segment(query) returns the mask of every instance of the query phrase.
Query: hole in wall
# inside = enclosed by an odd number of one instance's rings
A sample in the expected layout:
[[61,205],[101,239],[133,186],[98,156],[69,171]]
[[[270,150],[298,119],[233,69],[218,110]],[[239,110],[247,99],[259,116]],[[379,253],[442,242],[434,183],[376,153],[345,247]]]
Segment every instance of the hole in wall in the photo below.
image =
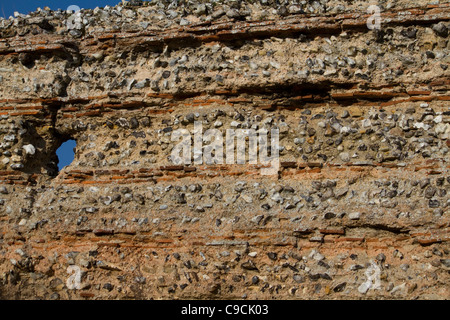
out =
[[58,171],[60,171],[65,167],[69,165],[73,162],[75,155],[76,141],[73,139],[69,139],[64,142],[61,145],[56,151],[56,154],[58,158]]

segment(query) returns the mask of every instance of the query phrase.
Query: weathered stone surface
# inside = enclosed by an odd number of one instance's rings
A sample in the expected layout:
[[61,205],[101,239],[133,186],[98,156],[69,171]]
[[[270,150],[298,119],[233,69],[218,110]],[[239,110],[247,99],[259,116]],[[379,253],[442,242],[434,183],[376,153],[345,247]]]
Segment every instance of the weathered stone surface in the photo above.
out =
[[[343,1],[247,1],[196,1],[155,1],[81,11],[77,13],[43,10],[0,21],[0,298],[31,299],[243,299],[448,299],[450,177],[449,34],[450,4],[400,0],[383,5],[381,30],[367,29],[367,3]],[[205,130],[278,128],[280,132],[280,167],[277,175],[261,176],[259,164],[174,164],[169,160],[174,143],[170,135],[179,128],[194,133],[194,124],[200,120]],[[69,137],[77,142],[74,162],[58,172],[56,150]],[[82,270],[80,288],[69,288],[70,266]],[[368,282],[373,273],[379,282]]]

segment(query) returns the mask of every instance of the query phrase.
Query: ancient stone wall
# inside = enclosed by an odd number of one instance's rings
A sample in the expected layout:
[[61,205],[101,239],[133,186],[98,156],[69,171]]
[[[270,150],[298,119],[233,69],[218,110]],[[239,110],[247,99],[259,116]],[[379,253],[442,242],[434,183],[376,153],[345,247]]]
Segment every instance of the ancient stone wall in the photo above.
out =
[[[347,0],[283,1],[154,1],[72,12],[44,10],[0,21],[0,297],[4,299],[449,299],[450,117],[449,29],[450,5],[447,1],[403,0],[373,2],[381,9],[381,28],[369,29],[368,2]],[[206,129],[279,129],[280,168],[277,175],[261,175],[260,164],[172,164],[170,155],[174,147],[171,134],[180,128],[193,132],[196,120]],[[77,142],[74,162],[58,172],[56,150],[68,138]]]

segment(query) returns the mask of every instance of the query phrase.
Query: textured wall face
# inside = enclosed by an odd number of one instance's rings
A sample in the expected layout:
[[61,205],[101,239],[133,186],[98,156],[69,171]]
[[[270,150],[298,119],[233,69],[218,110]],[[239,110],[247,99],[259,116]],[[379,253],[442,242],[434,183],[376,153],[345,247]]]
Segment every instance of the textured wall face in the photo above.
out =
[[[270,1],[200,2],[196,4],[156,1],[146,7],[142,5],[86,10],[76,13],[42,11],[0,22],[0,298],[8,299],[154,298],[207,299],[449,299],[450,116],[449,96],[449,29],[450,7],[447,1],[379,1],[382,19],[380,29],[368,30],[367,2],[347,1],[289,1],[279,6]],[[174,164],[170,161],[175,142],[171,141],[172,133],[185,128],[193,135],[196,120],[206,129],[279,129],[280,170],[277,175],[261,175],[261,164]],[[74,163],[58,172],[55,150],[69,137],[77,141]]]

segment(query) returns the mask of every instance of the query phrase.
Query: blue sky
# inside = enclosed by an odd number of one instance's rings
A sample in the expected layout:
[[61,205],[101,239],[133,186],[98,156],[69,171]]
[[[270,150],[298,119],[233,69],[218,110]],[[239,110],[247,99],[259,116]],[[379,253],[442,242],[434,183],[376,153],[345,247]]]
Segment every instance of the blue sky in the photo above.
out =
[[72,162],[74,158],[74,153],[73,148],[75,148],[76,144],[75,140],[68,140],[61,145],[56,152],[57,155],[59,160],[58,167],[59,171],[60,170],[64,167]]
[[121,0],[0,0],[0,16],[6,18],[13,15],[14,11],[18,11],[20,13],[27,14],[30,12],[34,11],[39,7],[43,8],[46,6],[53,10],[61,9],[65,10],[71,5],[75,5],[83,9],[92,9],[96,7],[103,7],[107,5],[114,6],[119,3],[121,3]]

